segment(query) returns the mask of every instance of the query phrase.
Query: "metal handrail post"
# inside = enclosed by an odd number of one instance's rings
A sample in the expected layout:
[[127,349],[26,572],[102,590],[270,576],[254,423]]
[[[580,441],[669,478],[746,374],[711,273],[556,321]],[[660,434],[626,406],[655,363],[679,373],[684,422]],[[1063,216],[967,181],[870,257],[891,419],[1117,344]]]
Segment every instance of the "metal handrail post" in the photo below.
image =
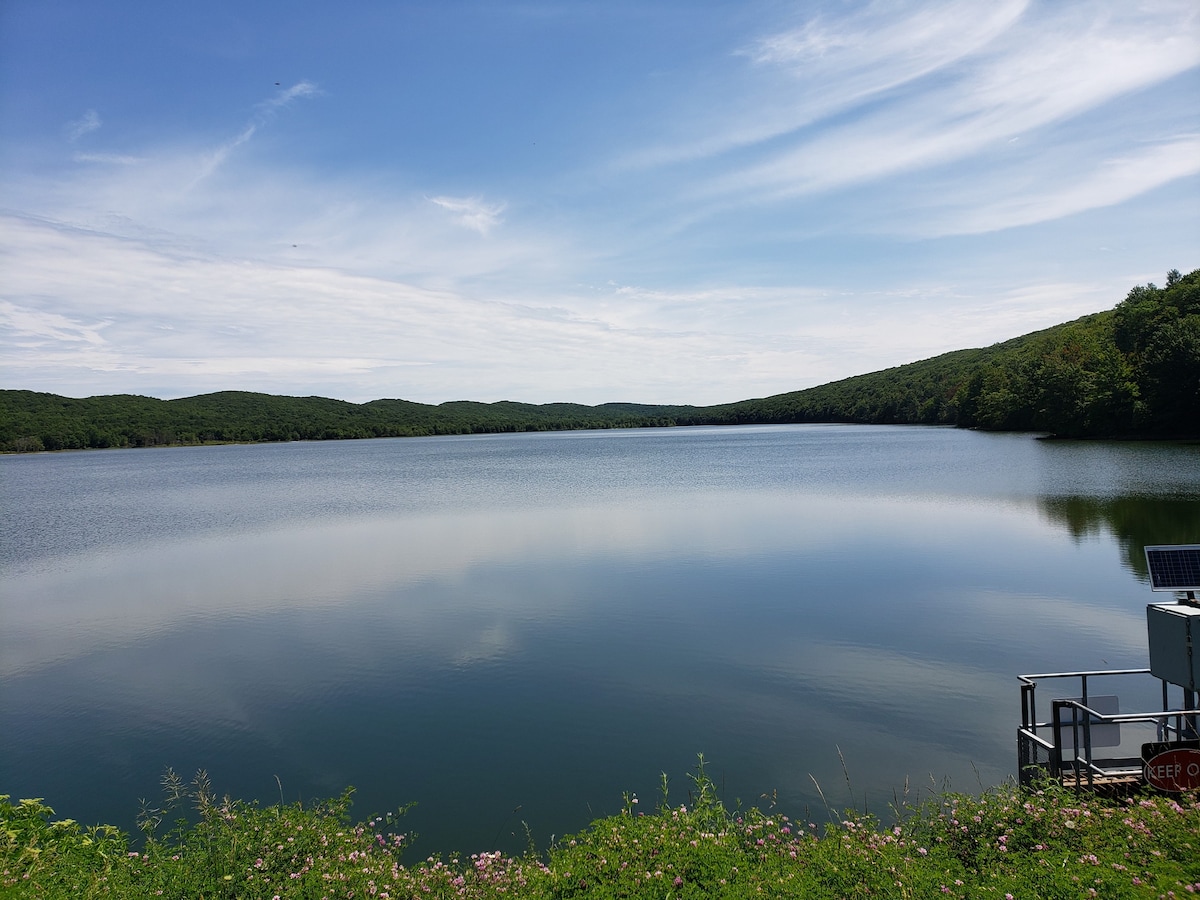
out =
[[[1170,722],[1169,716],[1166,716],[1159,724],[1159,740],[1164,741],[1169,738]],[[1165,714],[1169,709],[1168,682],[1164,679],[1160,679],[1162,687],[1162,708]]]
[[1087,705],[1086,690],[1085,686],[1083,701],[1084,710],[1080,710],[1077,706],[1075,711],[1077,718],[1082,711],[1084,713],[1083,730],[1083,744],[1085,765],[1088,777],[1088,785],[1090,789],[1094,784],[1093,761],[1091,727],[1093,717]]
[[1050,755],[1051,776],[1061,779],[1063,766],[1062,751],[1062,732],[1061,711],[1066,702],[1057,699],[1052,701],[1052,722],[1053,748]]

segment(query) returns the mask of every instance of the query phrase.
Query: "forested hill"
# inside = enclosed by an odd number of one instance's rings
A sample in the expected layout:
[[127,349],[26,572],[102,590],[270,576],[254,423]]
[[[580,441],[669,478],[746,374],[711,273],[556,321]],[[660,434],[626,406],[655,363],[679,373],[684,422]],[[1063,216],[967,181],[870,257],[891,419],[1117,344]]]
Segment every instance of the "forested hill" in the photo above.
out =
[[1150,284],[1134,287],[1115,308],[985,348],[957,351],[914,363],[795,392],[703,410],[707,416],[721,408],[729,422],[810,422],[827,421],[912,424],[945,424],[991,430],[1043,431],[1066,437],[1200,437],[1200,271],[1184,276],[1172,269],[1163,288]]
[[1113,309],[988,347],[961,351],[804,390],[730,404],[705,407],[614,403],[601,405],[450,402],[434,406],[401,400],[380,400],[359,404],[318,397],[299,398],[240,392],[223,392],[167,401],[129,394],[75,399],[28,391],[0,390],[0,450],[19,451],[228,442],[308,440],[494,432],[714,424],[825,422],[952,425],[985,429],[1042,431],[1069,437],[1200,437],[1200,268],[1183,277],[1172,269],[1164,286],[1138,285]]

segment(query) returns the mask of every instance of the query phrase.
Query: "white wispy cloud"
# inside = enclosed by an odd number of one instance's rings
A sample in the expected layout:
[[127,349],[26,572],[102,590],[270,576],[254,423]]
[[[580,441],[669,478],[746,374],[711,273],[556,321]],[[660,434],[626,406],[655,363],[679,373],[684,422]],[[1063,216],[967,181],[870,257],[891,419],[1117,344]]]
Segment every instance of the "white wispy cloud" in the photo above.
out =
[[1200,173],[1200,135],[1190,135],[1142,148],[1133,153],[1094,162],[1083,171],[1070,172],[1055,183],[1035,192],[1015,192],[1008,196],[992,196],[952,214],[940,222],[930,221],[927,233],[978,234],[1052,220],[1120,203],[1177,180]]
[[981,53],[961,61],[939,86],[886,103],[845,124],[831,127],[764,161],[734,172],[717,182],[716,190],[746,191],[773,197],[802,195],[875,180],[893,174],[955,161],[996,144],[1079,115],[1115,98],[1169,78],[1196,66],[1200,60],[1200,33],[1167,20],[1132,21],[1116,16],[1083,21],[1078,8],[1014,25],[981,47]]
[[134,165],[145,161],[146,158],[127,154],[101,153],[75,153],[72,158],[75,162],[88,163],[94,163],[110,165]]
[[237,135],[203,154],[196,173],[190,185],[193,187],[201,181],[212,175],[230,156],[236,149],[251,139],[258,129],[257,123],[250,123]]
[[68,140],[73,143],[89,133],[97,130],[102,126],[102,122],[97,112],[93,109],[89,109],[79,118],[68,123],[66,127],[66,135]]
[[258,105],[256,114],[237,135],[204,154],[201,159],[198,171],[193,180],[193,185],[207,178],[223,164],[235,150],[249,141],[259,129],[267,125],[284,109],[291,105],[295,99],[314,96],[321,93],[316,85],[306,81],[302,81],[291,87],[280,91]]
[[794,78],[814,87],[811,111],[833,112],[893,89],[948,66],[975,53],[1012,27],[1029,6],[1029,0],[1007,0],[982,8],[951,2],[872,3],[846,17],[833,18],[821,14],[796,28],[763,37],[744,53],[760,65],[781,67]]
[[[96,385],[112,372],[141,373],[155,382],[154,392],[176,395],[196,392],[196,385],[254,385],[283,392],[298,384],[338,382],[342,396],[364,400],[386,395],[442,400],[452,397],[477,397],[483,385],[489,390],[544,391],[566,364],[567,355],[606,345],[587,362],[598,385],[632,344],[643,353],[648,341],[639,335],[612,336],[601,322],[579,318],[565,309],[443,289],[420,287],[397,279],[367,276],[329,267],[181,252],[178,244],[127,238],[21,218],[0,217],[0,230],[6,250],[5,318],[11,335],[3,368],[10,383],[51,385],[75,394],[70,385]],[[93,338],[81,347],[79,335]]]
[[[434,286],[461,285],[476,279],[507,278],[528,284],[562,276],[573,260],[568,237],[518,225],[497,231],[505,205],[476,198],[425,194],[409,189],[390,190],[372,173],[360,178],[318,173],[276,162],[264,170],[253,161],[225,153],[222,165],[201,169],[197,162],[207,151],[185,143],[147,147],[136,158],[95,160],[109,165],[78,166],[69,171],[11,179],[2,185],[11,208],[28,212],[27,217],[139,242],[168,254],[207,255],[217,258],[252,258],[284,266],[325,267]],[[464,231],[488,235],[487,241],[470,240]]]
[[0,298],[0,330],[6,334],[10,347],[19,347],[26,350],[59,344],[74,345],[83,344],[98,346],[103,345],[102,328],[109,323],[81,322],[56,312],[39,310],[20,306]]
[[1044,292],[996,291],[990,308],[976,295],[966,309],[950,288],[932,284],[903,293],[834,292],[733,285],[688,291],[614,285],[585,295],[548,287],[535,279],[497,287],[472,282],[437,289],[330,267],[182,252],[177,244],[164,245],[31,220],[0,217],[6,281],[1,315],[8,349],[3,367],[6,382],[74,395],[136,389],[157,396],[180,396],[225,388],[323,394],[361,401],[389,396],[432,402],[454,399],[602,402],[611,401],[717,403],[794,389],[969,345],[985,344],[1088,312],[1114,300],[1101,286],[1058,284]]
[[281,90],[271,97],[259,104],[260,115],[266,118],[274,115],[280,110],[286,107],[299,98],[305,98],[319,95],[321,92],[317,84],[304,80]]
[[672,123],[685,137],[632,152],[622,161],[624,165],[655,166],[715,156],[769,142],[833,116],[839,115],[973,54],[1012,27],[1029,5],[1029,0],[1004,0],[983,8],[952,2],[873,3],[841,15],[821,13],[797,26],[761,36],[734,51],[734,56],[752,62],[749,71],[722,73],[721,81],[733,86],[704,97],[700,109],[684,109],[697,118],[696,123]]
[[477,197],[464,198],[444,196],[429,197],[431,203],[454,214],[457,222],[465,227],[485,235],[494,227],[502,221],[501,215],[506,207],[503,203],[488,203]]
[[[894,193],[879,197],[881,220],[894,219],[903,233],[945,234],[958,221],[966,233],[1031,224],[1126,201],[1196,171],[1186,164],[1187,142],[1174,131],[1198,111],[1195,100],[1174,108],[1175,124],[1154,104],[1106,128],[1100,117],[1107,111],[1200,66],[1200,10],[1184,0],[1162,0],[1125,7],[1076,2],[1048,4],[1014,0],[985,9],[960,3],[911,3],[829,7],[809,20],[759,38],[741,50],[744,68],[730,72],[728,93],[701,109],[685,105],[662,128],[688,137],[635,152],[620,161],[652,172],[677,201],[671,213],[680,231],[731,212],[773,205],[796,209],[872,184],[890,191],[917,176],[937,182],[938,203]],[[935,207],[965,208],[976,203],[976,214],[949,218]],[[998,155],[999,150],[1020,143],[1026,156]],[[1138,139],[1159,145],[1156,151],[1135,146]]]

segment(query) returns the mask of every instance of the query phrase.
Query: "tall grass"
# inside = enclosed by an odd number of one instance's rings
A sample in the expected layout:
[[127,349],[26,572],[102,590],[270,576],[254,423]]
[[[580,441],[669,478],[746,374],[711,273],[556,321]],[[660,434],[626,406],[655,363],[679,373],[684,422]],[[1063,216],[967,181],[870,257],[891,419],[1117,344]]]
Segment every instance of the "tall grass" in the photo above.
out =
[[672,804],[665,774],[657,807],[643,811],[637,797],[628,794],[622,811],[540,852],[532,846],[520,857],[488,852],[405,861],[410,841],[400,829],[403,811],[350,823],[351,791],[313,806],[282,803],[266,807],[215,795],[202,772],[189,785],[169,772],[161,807],[145,806],[140,820],[146,843],[137,851],[118,829],[59,819],[41,800],[0,797],[0,896],[49,898],[130,897],[203,898],[636,898],[863,897],[906,898],[1183,898],[1200,894],[1200,796],[1146,793],[1123,800],[1076,794],[1052,785],[1026,791],[1008,783],[976,795],[943,792],[898,805],[889,824],[855,811],[827,823],[794,820],[772,808],[726,809],[701,760],[684,803]]

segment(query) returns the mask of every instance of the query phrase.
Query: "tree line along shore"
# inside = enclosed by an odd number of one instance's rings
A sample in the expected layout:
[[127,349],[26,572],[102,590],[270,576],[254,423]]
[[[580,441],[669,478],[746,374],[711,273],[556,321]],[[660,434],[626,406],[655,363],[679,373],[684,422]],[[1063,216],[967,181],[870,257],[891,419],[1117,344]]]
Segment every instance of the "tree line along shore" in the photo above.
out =
[[1165,286],[1137,285],[1114,308],[984,348],[959,350],[928,359],[803,390],[728,404],[705,406],[610,403],[599,405],[453,402],[431,405],[392,398],[358,404],[321,397],[296,397],[229,391],[171,400],[132,395],[110,395],[78,399],[24,390],[0,390],[0,450],[11,452],[74,449],[368,438],[506,432],[676,426],[802,423],[921,424],[1009,431],[1037,431],[1068,438],[1190,438],[1200,436],[1200,271],[1167,273]]

